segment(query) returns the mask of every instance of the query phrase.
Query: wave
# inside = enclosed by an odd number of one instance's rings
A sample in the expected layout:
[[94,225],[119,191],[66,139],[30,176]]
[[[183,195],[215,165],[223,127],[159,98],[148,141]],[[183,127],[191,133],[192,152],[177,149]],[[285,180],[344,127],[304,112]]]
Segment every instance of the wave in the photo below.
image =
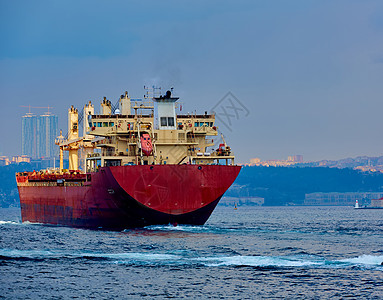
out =
[[[238,226],[233,227],[231,226],[222,226],[218,227],[209,225],[175,225],[170,224],[166,225],[153,225],[144,227],[143,230],[150,231],[178,232],[203,233],[223,234],[228,233],[250,234],[253,233],[288,233],[295,233],[300,234],[309,233],[311,232],[296,230],[282,230],[279,228],[272,229],[265,227],[246,227],[246,228]],[[126,228],[125,232],[129,232],[130,230]]]
[[174,225],[168,224],[170,225],[155,225],[144,227],[145,230],[162,231],[173,231],[192,232],[205,232],[215,230],[209,226],[204,226],[184,225]]
[[362,255],[355,258],[352,258],[339,260],[339,262],[344,263],[354,264],[361,265],[379,265],[383,264],[383,256],[363,255]]
[[108,253],[86,252],[60,251],[62,250],[24,250],[4,249],[0,249],[0,260],[46,260],[55,259],[53,260],[62,259],[86,259],[107,260],[118,261],[122,260],[133,261],[158,261],[169,260],[171,259],[176,260],[180,258],[178,255],[169,254],[153,253]]
[[383,256],[364,255],[352,258],[337,260],[327,260],[323,258],[309,255],[303,255],[299,256],[276,256],[272,257],[266,256],[238,256],[216,257],[209,257],[200,260],[205,261],[207,266],[237,266],[260,267],[316,267],[333,268],[362,267],[366,268],[373,267],[377,267],[383,270]]
[[16,221],[10,221],[0,220],[0,225],[19,225],[23,223]]
[[241,255],[223,256],[190,257],[187,253],[177,252],[178,254],[170,253],[137,252],[115,253],[101,253],[84,251],[40,250],[28,250],[0,249],[0,261],[31,261],[54,260],[78,260],[101,261],[118,264],[127,264],[146,265],[150,264],[161,265],[200,265],[208,267],[249,267],[300,268],[304,267],[313,268],[347,268],[351,267],[370,268],[375,268],[382,270],[383,256],[363,255],[357,257],[338,260],[328,260],[324,258],[310,255],[280,256],[245,256]]
[[227,257],[209,257],[200,260],[205,261],[207,266],[238,266],[261,267],[301,267],[306,266],[321,265],[321,262],[311,261],[306,258],[284,257],[253,256],[229,256]]
[[[228,227],[219,227],[208,225],[175,225],[169,224],[167,225],[153,225],[144,227],[143,230],[150,231],[176,232],[200,233],[207,233],[218,234],[231,233],[236,232],[241,233],[266,232],[273,232],[267,229],[258,228]],[[130,231],[127,228],[126,232]]]
[[24,222],[18,221],[12,221],[0,220],[0,226],[5,225],[21,225],[25,226],[36,225],[53,226],[57,226],[55,225],[47,224],[35,222],[25,221]]

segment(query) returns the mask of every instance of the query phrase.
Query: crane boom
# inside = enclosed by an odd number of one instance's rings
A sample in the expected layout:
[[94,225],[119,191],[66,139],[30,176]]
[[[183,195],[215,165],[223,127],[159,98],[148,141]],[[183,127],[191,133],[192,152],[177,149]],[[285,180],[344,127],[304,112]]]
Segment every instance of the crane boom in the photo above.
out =
[[31,108],[44,109],[48,109],[48,114],[50,113],[50,109],[54,108],[51,106],[44,107],[40,107],[28,105],[19,105],[19,107],[28,107],[29,109],[29,113],[28,111],[29,115],[31,112]]

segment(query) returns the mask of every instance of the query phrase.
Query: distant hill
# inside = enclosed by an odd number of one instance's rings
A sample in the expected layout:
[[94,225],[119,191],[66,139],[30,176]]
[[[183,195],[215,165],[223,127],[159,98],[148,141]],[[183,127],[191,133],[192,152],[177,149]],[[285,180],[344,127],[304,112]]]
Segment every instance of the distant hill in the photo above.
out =
[[0,167],[0,207],[19,207],[19,198],[18,193],[15,176],[16,172],[28,171],[32,171],[32,166],[27,163],[22,163],[18,164],[12,164],[5,166]]
[[364,171],[379,171],[383,172],[383,156],[375,157],[359,156],[355,158],[348,158],[337,160],[323,160],[315,162],[300,163],[294,166],[311,167],[322,167],[341,168],[345,168],[358,169]]
[[235,183],[227,192],[225,196],[236,197],[260,197],[265,198],[265,205],[271,205],[302,204],[306,194],[317,192],[378,192],[383,191],[383,173],[373,173],[363,172],[347,168],[342,169],[325,167],[268,167],[246,166],[242,169]]

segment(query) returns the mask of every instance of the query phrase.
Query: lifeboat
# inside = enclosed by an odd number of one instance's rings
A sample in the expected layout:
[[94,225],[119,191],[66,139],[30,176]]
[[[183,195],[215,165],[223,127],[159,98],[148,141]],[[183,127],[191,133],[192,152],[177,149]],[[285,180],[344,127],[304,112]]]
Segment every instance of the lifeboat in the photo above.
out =
[[142,151],[146,156],[150,156],[152,154],[153,148],[152,142],[149,134],[145,133],[143,135],[142,133],[140,140],[141,138],[141,147]]

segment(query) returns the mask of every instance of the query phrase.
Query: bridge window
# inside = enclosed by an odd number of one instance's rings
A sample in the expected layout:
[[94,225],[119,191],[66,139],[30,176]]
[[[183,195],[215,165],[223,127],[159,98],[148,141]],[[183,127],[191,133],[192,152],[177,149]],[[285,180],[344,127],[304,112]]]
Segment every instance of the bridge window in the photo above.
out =
[[174,118],[172,117],[160,117],[160,122],[161,126],[174,126],[175,124]]
[[121,160],[105,160],[105,166],[121,166]]
[[174,126],[174,118],[172,117],[168,117],[168,126]]

